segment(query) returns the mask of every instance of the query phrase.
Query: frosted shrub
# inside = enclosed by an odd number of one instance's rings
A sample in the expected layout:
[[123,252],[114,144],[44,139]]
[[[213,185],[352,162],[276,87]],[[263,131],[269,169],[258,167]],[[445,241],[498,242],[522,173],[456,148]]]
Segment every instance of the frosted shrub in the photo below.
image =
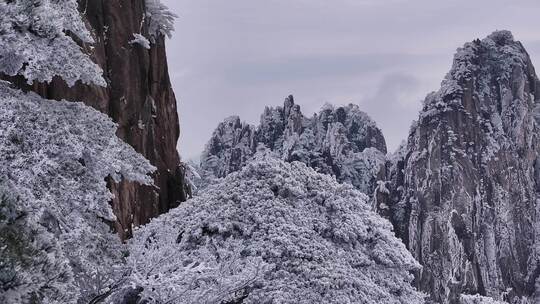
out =
[[119,238],[111,230],[109,224],[116,219],[108,202],[113,198],[107,187],[106,177],[112,177],[116,182],[123,178],[151,185],[152,181],[147,174],[155,169],[145,159],[115,135],[117,125],[105,115],[81,103],[45,100],[33,93],[26,93],[10,88],[8,83],[0,81],[0,178],[0,196],[3,204],[0,211],[0,273],[0,303],[28,303],[31,299],[38,303],[75,303],[79,299],[88,299],[107,290],[121,276],[122,254],[123,249]]
[[0,2],[0,63],[0,72],[11,76],[20,75],[24,76],[30,84],[35,80],[41,82],[50,82],[54,76],[60,76],[71,87],[78,79],[86,84],[106,85],[102,75],[102,70],[84,53],[79,45],[74,41],[74,37],[84,43],[93,43],[94,41],[90,33],[86,28],[77,9],[77,0],[62,0],[58,1],[46,0],[15,0]]
[[409,271],[418,269],[419,265],[392,232],[390,223],[374,213],[368,205],[366,196],[349,185],[339,183],[332,177],[319,174],[299,162],[287,163],[259,155],[257,160],[248,164],[240,171],[231,174],[200,192],[198,196],[156,219],[135,233],[134,239],[129,243],[130,255],[127,261],[132,273],[128,285],[142,288],[142,298],[154,303],[312,303],[423,303],[423,296],[411,287],[412,276]]

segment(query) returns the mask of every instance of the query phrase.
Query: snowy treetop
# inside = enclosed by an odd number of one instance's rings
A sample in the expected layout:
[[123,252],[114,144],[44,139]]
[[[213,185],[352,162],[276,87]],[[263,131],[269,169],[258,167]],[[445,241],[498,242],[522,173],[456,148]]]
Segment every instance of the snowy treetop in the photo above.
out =
[[[376,214],[367,203],[368,197],[349,185],[340,184],[332,177],[320,174],[298,162],[286,163],[270,157],[246,165],[241,171],[233,173],[205,190],[200,195],[154,220],[137,232],[130,243],[131,253],[127,263],[132,267],[132,285],[144,288],[143,293],[150,303],[166,302],[172,299],[179,303],[218,303],[241,298],[243,303],[422,303],[422,296],[409,285],[412,279],[409,271],[418,269],[419,265],[392,232],[391,224]],[[228,265],[237,265],[236,270],[222,271]],[[198,283],[195,277],[204,278]],[[191,275],[195,270],[199,276]]]
[[[0,263],[0,271],[4,276],[13,275],[15,279],[4,285],[4,277],[0,276],[0,288],[5,291],[0,296],[0,303],[27,303],[29,298],[36,297],[47,303],[76,303],[80,300],[87,300],[103,291],[119,273],[113,271],[117,265],[121,265],[122,247],[118,236],[111,231],[109,225],[115,218],[109,202],[113,196],[107,187],[107,177],[112,177],[116,182],[122,178],[152,185],[152,178],[147,175],[155,169],[147,160],[115,135],[117,125],[107,116],[78,102],[44,100],[36,94],[23,92],[9,87],[9,83],[1,81],[0,87],[0,189],[0,208],[12,209],[12,214],[21,214],[0,222],[0,230],[4,233],[18,229],[24,232],[14,246],[13,239],[0,237],[0,256],[9,258],[5,264]],[[16,252],[16,248],[23,243],[30,253],[26,256]]]
[[376,123],[367,113],[363,112],[357,104],[350,103],[346,105],[340,106],[336,106],[329,103],[325,103],[322,107],[318,115],[322,115],[322,113],[333,113],[341,122],[346,124],[345,120],[352,121],[360,121],[366,125],[374,128],[378,128]]
[[512,33],[510,31],[506,30],[497,30],[499,31],[495,31],[489,35],[483,40],[485,41],[490,40],[494,42],[498,45],[509,45],[514,43],[514,37]]
[[492,298],[483,296],[476,294],[477,295],[472,295],[462,294],[459,300],[459,304],[507,304],[507,302],[499,301],[495,300]]
[[106,87],[101,68],[90,59],[72,37],[75,37],[84,43],[94,43],[91,33],[87,30],[78,10],[78,5],[76,0],[55,1],[51,0],[16,0],[18,1],[0,1],[0,43],[2,47],[0,51],[0,72],[11,76],[20,75],[24,76],[30,84],[35,80],[42,82],[50,82],[55,75],[64,79],[69,86],[73,86],[78,79],[86,84],[94,84]]
[[171,38],[174,29],[174,20],[179,17],[168,9],[169,8],[159,0],[145,0],[146,10],[146,19],[148,23],[148,31],[150,36],[150,40],[153,44],[158,36],[159,35],[165,36]]

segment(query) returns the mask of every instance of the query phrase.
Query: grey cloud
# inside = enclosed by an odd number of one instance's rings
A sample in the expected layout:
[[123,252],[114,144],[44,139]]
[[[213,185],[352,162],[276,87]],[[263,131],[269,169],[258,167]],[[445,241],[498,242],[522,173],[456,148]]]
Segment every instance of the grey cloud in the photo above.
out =
[[361,101],[362,108],[376,121],[381,128],[389,146],[389,153],[393,151],[401,141],[407,138],[411,118],[415,118],[421,103],[421,97],[427,93],[422,91],[421,83],[418,78],[407,74],[390,74],[385,76],[380,82],[377,90],[374,95],[367,98]]
[[232,85],[251,85],[255,84],[266,85],[270,83],[285,83],[294,80],[310,80],[336,78],[342,78],[357,75],[363,75],[389,69],[398,66],[404,67],[416,65],[420,65],[422,61],[429,61],[433,60],[433,56],[427,55],[405,54],[396,53],[394,54],[364,54],[350,55],[332,54],[326,55],[284,58],[275,60],[251,62],[242,62],[231,65],[225,65],[223,71],[218,71],[226,76],[225,80]]

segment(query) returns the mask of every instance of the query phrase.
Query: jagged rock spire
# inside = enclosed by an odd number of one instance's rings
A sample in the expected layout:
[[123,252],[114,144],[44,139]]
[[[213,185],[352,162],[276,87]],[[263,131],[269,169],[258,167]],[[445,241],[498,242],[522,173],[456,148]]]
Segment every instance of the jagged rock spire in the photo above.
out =
[[299,105],[294,103],[294,96],[290,95],[285,99],[283,107],[265,108],[258,127],[238,123],[229,123],[229,119],[219,124],[201,157],[201,168],[205,171],[210,171],[218,178],[240,169],[256,153],[257,147],[263,146],[274,152],[281,158],[287,161],[301,161],[323,173],[335,175],[339,181],[351,183],[364,192],[371,194],[378,178],[384,173],[384,156],[386,152],[386,145],[381,131],[366,113],[359,110],[358,106],[352,104],[336,107],[327,105],[317,114],[310,118],[305,117],[302,113]]

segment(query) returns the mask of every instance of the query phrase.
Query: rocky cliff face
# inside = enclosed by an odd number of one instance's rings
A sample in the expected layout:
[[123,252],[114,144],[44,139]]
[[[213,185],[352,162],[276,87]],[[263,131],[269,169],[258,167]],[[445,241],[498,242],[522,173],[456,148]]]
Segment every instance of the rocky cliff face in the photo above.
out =
[[[149,5],[153,5],[152,9],[163,9],[157,1],[134,0],[120,0],[96,1],[82,0],[80,4],[80,9],[95,37],[96,43],[91,46],[85,46],[95,62],[101,66],[108,84],[106,88],[77,84],[70,88],[61,79],[55,79],[49,84],[36,83],[31,87],[25,87],[24,81],[17,81],[23,88],[32,90],[49,99],[63,99],[81,101],[111,116],[119,125],[118,136],[133,146],[137,151],[145,156],[157,169],[154,178],[156,187],[148,187],[126,182],[115,184],[111,182],[110,186],[114,195],[113,208],[118,219],[116,226],[122,237],[130,237],[132,226],[145,223],[151,218],[170,209],[185,200],[184,177],[176,147],[179,130],[176,102],[168,74],[163,31],[149,16]],[[134,34],[141,34],[144,38],[136,40]]]
[[285,98],[284,107],[266,108],[261,116],[260,124],[256,127],[241,122],[239,117],[230,117],[218,125],[206,147],[201,159],[201,169],[205,172],[210,172],[217,177],[223,177],[230,173],[238,170],[262,147],[269,149],[286,161],[300,161],[322,173],[334,175],[341,182],[349,182],[366,193],[372,193],[376,185],[376,180],[383,178],[386,149],[385,141],[380,130],[372,120],[355,105],[335,107],[327,105],[317,114],[310,118],[305,117],[300,110],[300,106],[294,103],[293,96]]
[[540,158],[540,84],[528,55],[523,47],[509,32],[502,31],[467,44],[458,50],[451,70],[442,83],[441,89],[426,98],[418,122],[412,125],[408,141],[391,163],[389,177],[391,187],[388,198],[396,231],[419,262],[423,265],[423,269],[417,276],[417,286],[430,294],[432,300],[442,303],[459,303],[460,294],[480,294],[514,303],[525,296],[524,303],[532,303],[536,279],[540,274]]

